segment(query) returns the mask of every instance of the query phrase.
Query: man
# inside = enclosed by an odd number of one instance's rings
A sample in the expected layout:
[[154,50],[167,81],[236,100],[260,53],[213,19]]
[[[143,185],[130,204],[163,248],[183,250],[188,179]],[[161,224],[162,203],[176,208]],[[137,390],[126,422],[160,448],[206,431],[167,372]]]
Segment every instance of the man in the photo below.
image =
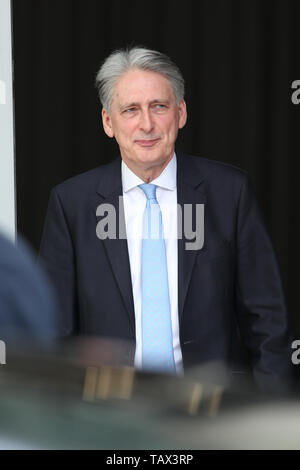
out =
[[[135,342],[134,364],[138,367],[180,373],[186,366],[213,360],[225,361],[236,373],[242,370],[243,358],[247,359],[258,383],[279,382],[288,370],[288,338],[287,315],[279,273],[273,249],[245,172],[229,165],[175,152],[175,143],[178,131],[186,124],[187,112],[184,97],[184,81],[178,68],[162,53],[141,48],[115,51],[105,60],[97,76],[97,84],[102,105],[103,129],[110,138],[116,138],[122,158],[64,182],[52,190],[39,256],[56,286],[61,305],[61,335],[86,334],[131,340]],[[188,250],[185,230],[179,237],[177,204],[181,207],[204,207],[204,244]],[[126,237],[103,237],[98,231],[99,218],[110,206],[117,210],[117,222],[125,218]],[[158,230],[172,235],[155,238],[147,232],[145,222],[150,220],[152,206],[156,206]],[[119,205],[119,196],[123,196],[123,205]]]

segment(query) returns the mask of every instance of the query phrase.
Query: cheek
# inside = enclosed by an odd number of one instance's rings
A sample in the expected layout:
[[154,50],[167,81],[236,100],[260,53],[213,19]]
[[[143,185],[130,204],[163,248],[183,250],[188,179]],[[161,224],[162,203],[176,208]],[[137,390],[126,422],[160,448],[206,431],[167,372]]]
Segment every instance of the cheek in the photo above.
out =
[[169,116],[161,121],[161,127],[164,131],[166,135],[171,136],[169,137],[176,135],[178,130],[178,116],[176,115],[172,115],[171,117]]
[[174,121],[173,124],[172,122],[168,128],[167,134],[170,141],[171,140],[172,140],[177,137],[176,136],[178,132],[178,128],[175,124],[174,126]]
[[135,126],[136,125],[132,122],[127,122],[120,126],[119,127],[119,135],[122,136],[123,139],[131,139],[134,132]]
[[126,126],[117,126],[114,131],[115,136],[117,141],[124,141],[130,139],[131,132],[129,128]]

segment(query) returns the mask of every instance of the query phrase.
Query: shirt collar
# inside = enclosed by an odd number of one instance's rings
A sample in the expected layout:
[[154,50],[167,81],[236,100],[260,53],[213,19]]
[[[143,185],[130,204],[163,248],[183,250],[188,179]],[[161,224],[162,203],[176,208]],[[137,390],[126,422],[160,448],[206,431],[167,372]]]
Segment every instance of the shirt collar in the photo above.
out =
[[[172,190],[176,189],[176,178],[177,166],[176,155],[175,152],[172,158],[166,167],[160,175],[150,183],[156,185],[165,189]],[[130,190],[145,182],[134,173],[129,168],[122,159],[121,169],[122,177],[122,183],[123,191],[126,192]]]

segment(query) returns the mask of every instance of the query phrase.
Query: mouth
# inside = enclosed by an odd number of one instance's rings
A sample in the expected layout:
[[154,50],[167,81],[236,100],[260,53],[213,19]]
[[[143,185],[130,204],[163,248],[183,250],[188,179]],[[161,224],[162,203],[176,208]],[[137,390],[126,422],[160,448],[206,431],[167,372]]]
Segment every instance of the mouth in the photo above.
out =
[[158,138],[154,139],[140,139],[135,141],[139,146],[144,147],[153,147],[160,139],[161,138]]

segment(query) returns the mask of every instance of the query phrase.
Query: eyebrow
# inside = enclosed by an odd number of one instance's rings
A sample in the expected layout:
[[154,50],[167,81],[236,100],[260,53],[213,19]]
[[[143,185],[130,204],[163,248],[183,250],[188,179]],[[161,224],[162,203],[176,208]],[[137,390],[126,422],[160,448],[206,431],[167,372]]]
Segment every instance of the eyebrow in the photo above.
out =
[[130,102],[132,103],[127,103],[123,105],[122,105],[119,107],[121,111],[122,110],[126,108],[134,107],[135,106],[139,106],[139,103],[137,102]]
[[[150,105],[155,104],[169,104],[169,100],[167,99],[154,99],[149,102]],[[123,105],[120,106],[120,109],[121,111],[127,108],[133,107],[136,106],[140,106],[140,103],[138,102],[130,102],[132,103],[127,103]]]

